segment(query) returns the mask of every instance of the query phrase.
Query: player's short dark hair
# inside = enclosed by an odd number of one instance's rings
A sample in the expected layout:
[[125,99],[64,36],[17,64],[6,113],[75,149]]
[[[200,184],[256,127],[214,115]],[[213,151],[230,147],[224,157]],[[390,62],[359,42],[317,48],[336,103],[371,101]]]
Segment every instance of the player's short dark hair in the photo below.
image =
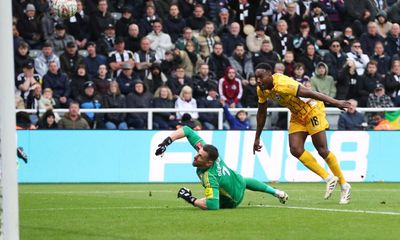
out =
[[208,153],[208,159],[212,160],[214,162],[219,156],[218,149],[214,146],[210,144],[207,144],[203,146],[203,150]]
[[257,70],[258,69],[264,69],[264,70],[272,72],[272,68],[270,64],[266,63],[261,63],[257,64],[257,65],[255,69]]

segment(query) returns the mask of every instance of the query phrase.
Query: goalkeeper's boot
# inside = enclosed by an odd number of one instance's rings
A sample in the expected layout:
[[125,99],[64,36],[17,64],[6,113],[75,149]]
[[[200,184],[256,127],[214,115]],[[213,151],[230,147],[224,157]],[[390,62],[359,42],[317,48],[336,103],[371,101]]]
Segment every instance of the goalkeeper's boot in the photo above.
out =
[[286,192],[278,190],[280,191],[278,192],[277,192],[275,196],[278,198],[280,203],[285,204],[288,200],[288,194]]
[[343,189],[342,187],[341,193],[340,204],[348,204],[350,202],[351,198],[351,185],[347,183],[346,184]]
[[339,177],[333,176],[330,180],[326,182],[326,192],[324,198],[326,200],[330,198],[337,184],[339,179],[337,178]]

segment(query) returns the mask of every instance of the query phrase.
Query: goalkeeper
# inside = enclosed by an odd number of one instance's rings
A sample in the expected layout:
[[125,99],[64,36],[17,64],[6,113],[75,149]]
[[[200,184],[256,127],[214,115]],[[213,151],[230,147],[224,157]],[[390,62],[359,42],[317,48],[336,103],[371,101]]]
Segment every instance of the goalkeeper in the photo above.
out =
[[283,191],[276,189],[253,178],[244,178],[239,174],[227,167],[225,163],[219,156],[217,148],[210,144],[206,144],[202,138],[194,131],[190,128],[186,126],[175,131],[160,144],[159,144],[155,154],[160,155],[164,153],[166,149],[173,141],[186,137],[190,143],[196,150],[197,154],[194,158],[192,165],[197,168],[196,172],[205,190],[205,197],[199,199],[193,196],[190,190],[186,188],[181,188],[178,193],[178,197],[183,199],[194,206],[206,210],[216,210],[222,208],[235,208],[240,204],[244,197],[245,189],[268,193],[278,198],[280,202],[284,204],[288,199],[288,195]]

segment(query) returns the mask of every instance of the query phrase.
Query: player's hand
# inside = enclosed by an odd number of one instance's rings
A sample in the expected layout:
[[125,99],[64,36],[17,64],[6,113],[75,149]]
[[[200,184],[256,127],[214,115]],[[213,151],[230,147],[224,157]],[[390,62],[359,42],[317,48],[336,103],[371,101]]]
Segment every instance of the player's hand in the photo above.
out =
[[338,108],[344,111],[350,107],[351,107],[351,103],[349,101],[343,100],[338,100],[336,104],[334,105]]
[[260,151],[262,147],[262,145],[260,145],[260,139],[255,139],[253,146],[253,154],[255,154],[255,153]]
[[185,200],[187,202],[193,205],[194,205],[194,202],[198,199],[194,197],[193,198],[191,190],[187,188],[183,187],[178,191],[177,198],[181,198]]
[[167,137],[163,142],[158,145],[158,148],[155,153],[156,156],[162,155],[166,150],[167,146],[171,144],[173,142],[171,138],[169,137]]

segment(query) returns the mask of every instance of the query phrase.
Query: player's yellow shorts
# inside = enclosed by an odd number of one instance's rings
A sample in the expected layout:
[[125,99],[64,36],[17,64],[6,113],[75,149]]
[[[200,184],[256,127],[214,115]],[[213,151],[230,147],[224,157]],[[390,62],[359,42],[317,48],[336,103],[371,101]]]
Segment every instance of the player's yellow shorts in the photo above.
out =
[[301,120],[297,118],[292,115],[290,122],[289,129],[289,134],[297,132],[306,132],[312,135],[325,130],[329,128],[329,124],[327,120],[326,121],[326,116],[324,111],[318,108],[314,108],[305,118]]

